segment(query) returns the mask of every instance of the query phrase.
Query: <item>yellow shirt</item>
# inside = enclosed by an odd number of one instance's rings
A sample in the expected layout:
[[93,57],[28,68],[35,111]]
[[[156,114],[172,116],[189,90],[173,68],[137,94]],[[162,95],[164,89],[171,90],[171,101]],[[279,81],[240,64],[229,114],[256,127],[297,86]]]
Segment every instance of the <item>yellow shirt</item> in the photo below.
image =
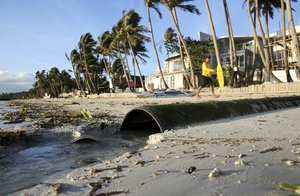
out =
[[211,77],[211,72],[214,72],[215,70],[211,68],[210,64],[205,62],[203,62],[202,67],[202,75],[206,77]]

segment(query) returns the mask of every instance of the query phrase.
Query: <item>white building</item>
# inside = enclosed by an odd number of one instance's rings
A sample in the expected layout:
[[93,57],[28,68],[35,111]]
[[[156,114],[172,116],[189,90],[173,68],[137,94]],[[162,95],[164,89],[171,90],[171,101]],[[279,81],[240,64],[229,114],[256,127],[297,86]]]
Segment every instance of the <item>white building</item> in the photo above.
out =
[[[174,55],[165,60],[163,65],[162,70],[164,77],[165,80],[170,89],[187,89],[187,83],[183,75],[184,71],[183,65],[179,55]],[[163,89],[165,88],[163,82],[160,72],[158,67],[157,66],[157,71],[149,76],[145,78],[146,87],[147,89],[152,90]],[[185,59],[185,65],[187,69],[189,68],[189,64]]]

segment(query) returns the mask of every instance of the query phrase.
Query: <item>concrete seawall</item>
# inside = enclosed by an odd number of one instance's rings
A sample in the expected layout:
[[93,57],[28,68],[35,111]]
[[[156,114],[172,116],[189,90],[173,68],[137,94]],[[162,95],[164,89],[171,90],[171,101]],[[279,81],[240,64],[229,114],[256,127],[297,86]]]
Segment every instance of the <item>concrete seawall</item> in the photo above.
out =
[[226,94],[235,93],[268,93],[277,92],[275,93],[282,92],[300,92],[300,82],[295,82],[291,83],[267,83],[256,85],[251,85],[247,87],[235,88],[228,88],[226,87],[221,90],[221,92]]
[[133,109],[126,114],[121,126],[121,131],[138,131],[155,133],[156,132],[163,132],[166,130],[182,128],[192,125],[195,125],[200,123],[224,118],[235,117],[244,115],[264,112],[281,109],[300,106],[300,96],[291,96],[289,97],[263,98],[261,99],[247,99],[227,101],[215,101],[195,103],[191,103],[156,105],[152,105],[144,106]]

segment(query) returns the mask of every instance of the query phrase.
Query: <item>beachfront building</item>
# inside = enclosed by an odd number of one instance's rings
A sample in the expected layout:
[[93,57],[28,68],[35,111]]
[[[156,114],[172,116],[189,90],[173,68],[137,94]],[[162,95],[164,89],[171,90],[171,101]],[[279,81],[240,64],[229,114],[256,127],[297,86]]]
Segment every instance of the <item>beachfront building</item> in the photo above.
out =
[[[261,69],[263,65],[256,50],[253,52],[253,46],[254,40],[253,36],[235,36],[235,41],[237,56],[237,65],[234,69],[236,74],[237,79],[242,80],[243,77],[248,77],[253,75],[255,69]],[[170,89],[188,89],[187,83],[183,74],[184,70],[182,63],[180,59],[180,55],[177,54],[168,58],[164,61],[164,65],[162,69],[164,77]],[[218,45],[219,47],[222,66],[230,66],[230,60],[229,41],[228,36],[218,38]],[[157,71],[146,78],[146,86],[149,90],[160,89],[164,88],[162,79],[158,67]],[[200,41],[208,39],[211,36],[202,32],[199,32],[199,37]],[[212,52],[211,65],[216,68],[217,63],[215,55]],[[256,59],[254,64],[253,57],[254,53]],[[187,60],[185,58],[185,65],[188,66]],[[196,77],[196,85],[198,82],[198,77]],[[248,74],[251,72],[253,74]]]
[[[224,37],[219,37],[217,41],[219,48],[221,63],[223,67],[229,66],[233,67],[235,80],[238,82],[245,81],[263,82],[266,75],[266,73],[257,48],[254,48],[254,36],[235,36],[234,39],[236,51],[236,66],[233,66],[230,59],[230,53],[229,36],[222,36]],[[180,55],[177,54],[168,58],[164,61],[163,74],[167,83],[171,89],[188,89],[188,86],[183,74],[184,72],[183,66],[180,59]],[[282,31],[278,31],[270,34],[270,42],[272,54],[271,67],[272,72],[277,78],[283,82],[287,82],[287,80],[283,60]],[[289,71],[293,81],[300,81],[299,66],[297,63],[296,54],[292,54],[291,46],[291,37],[289,31],[287,30],[286,36],[287,34],[288,61]],[[157,67],[157,71],[146,78],[146,86],[149,90],[158,89],[164,89],[162,78]],[[199,40],[206,40],[212,36],[202,32],[199,32]],[[214,53],[212,52],[211,65],[216,68],[217,62]],[[300,25],[295,26],[300,46]],[[261,37],[259,37],[259,43],[264,48]],[[196,83],[198,82],[198,78],[196,76]],[[186,60],[185,65],[189,66]]]
[[[275,76],[277,76],[282,82],[286,82],[287,80],[285,70],[284,57],[283,36],[282,30],[270,34],[270,43],[272,50],[272,58],[273,60],[271,62],[273,69],[272,69]],[[300,69],[299,64],[297,61],[296,54],[292,52],[291,47],[291,36],[289,30],[286,31],[287,53],[287,58],[289,70],[291,77],[293,81],[300,81],[299,70]],[[298,39],[298,44],[300,47],[300,25],[296,26],[295,27]]]
[[[184,77],[184,69],[183,64],[180,58],[180,55],[176,54],[176,55],[171,56],[165,60],[163,65],[162,70],[164,77],[165,80],[170,89],[187,89],[188,87],[187,83]],[[150,90],[164,89],[164,86],[162,78],[158,68],[157,66],[157,71],[148,76],[145,80],[146,87],[149,91]],[[189,66],[186,58],[185,61],[185,65],[188,70]]]
[[[255,49],[254,48],[254,37],[252,36],[235,36],[234,38],[236,53],[236,64],[234,65],[231,64],[230,55],[230,51],[229,38],[228,36],[224,36],[219,38],[218,39],[218,45],[220,54],[221,64],[223,67],[227,66],[231,66],[233,69],[238,80],[242,80],[245,78],[253,77],[254,71],[262,68],[263,64],[257,50]],[[213,60],[213,64],[217,64],[215,57]],[[259,39],[261,44],[262,43],[262,39]]]

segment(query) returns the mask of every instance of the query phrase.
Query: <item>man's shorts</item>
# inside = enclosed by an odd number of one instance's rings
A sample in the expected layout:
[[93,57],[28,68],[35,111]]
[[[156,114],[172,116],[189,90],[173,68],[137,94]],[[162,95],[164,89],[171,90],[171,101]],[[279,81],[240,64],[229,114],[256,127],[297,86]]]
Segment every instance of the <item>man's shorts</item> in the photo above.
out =
[[202,74],[202,81],[201,86],[202,88],[208,86],[212,86],[213,84],[213,82],[211,78],[209,77],[203,76]]

